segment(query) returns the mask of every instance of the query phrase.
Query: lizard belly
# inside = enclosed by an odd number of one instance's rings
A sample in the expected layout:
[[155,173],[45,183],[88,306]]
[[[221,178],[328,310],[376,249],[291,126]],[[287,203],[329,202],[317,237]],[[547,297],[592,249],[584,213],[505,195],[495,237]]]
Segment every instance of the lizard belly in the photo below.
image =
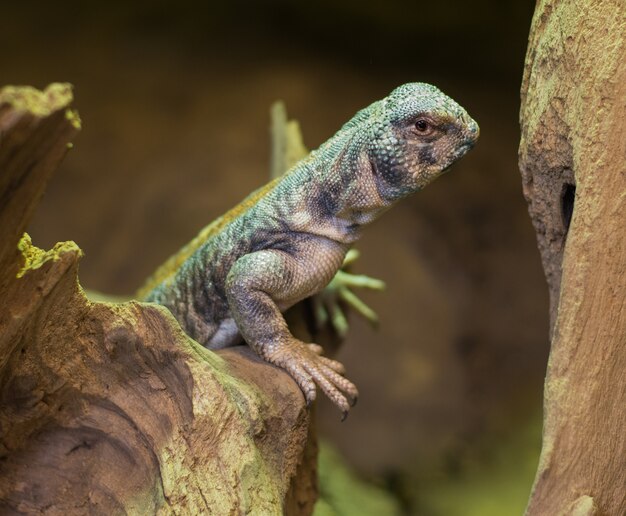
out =
[[205,345],[208,349],[222,349],[240,343],[242,339],[235,321],[231,318],[226,318],[219,325],[217,331],[213,334]]

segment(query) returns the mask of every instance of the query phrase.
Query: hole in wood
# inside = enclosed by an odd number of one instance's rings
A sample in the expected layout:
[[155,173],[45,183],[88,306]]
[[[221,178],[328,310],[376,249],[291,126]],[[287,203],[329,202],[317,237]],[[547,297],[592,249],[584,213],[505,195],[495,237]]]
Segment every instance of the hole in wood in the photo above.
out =
[[576,189],[575,185],[568,183],[564,183],[561,198],[561,209],[562,219],[565,231],[567,232],[569,229],[574,208],[575,196]]

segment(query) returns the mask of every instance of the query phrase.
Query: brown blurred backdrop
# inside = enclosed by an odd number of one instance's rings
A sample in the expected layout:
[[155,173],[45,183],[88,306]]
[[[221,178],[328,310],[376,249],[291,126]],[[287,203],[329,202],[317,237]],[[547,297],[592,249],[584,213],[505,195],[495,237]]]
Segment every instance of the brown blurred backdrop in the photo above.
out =
[[[0,83],[43,86],[54,81],[72,82],[83,125],[74,147],[53,179],[29,231],[35,244],[46,249],[61,240],[75,240],[85,252],[80,277],[85,287],[119,295],[132,292],[152,270],[200,229],[267,179],[269,156],[268,107],[277,98],[285,100],[290,115],[301,121],[306,144],[313,149],[334,133],[356,111],[408,80],[432,82],[461,103],[481,125],[481,142],[451,173],[389,213],[371,228],[358,246],[363,255],[355,270],[386,280],[388,287],[384,294],[362,294],[381,317],[378,332],[352,317],[353,328],[340,356],[362,396],[347,422],[340,424],[336,411],[325,400],[320,407],[321,433],[329,437],[360,474],[391,489],[408,511],[430,514],[452,514],[428,499],[442,478],[468,483],[486,468],[524,469],[523,478],[515,478],[517,508],[529,490],[539,446],[541,389],[548,349],[547,292],[517,170],[518,93],[533,2],[488,0],[435,2],[330,0],[302,3],[275,0],[220,3],[168,0],[159,2],[14,2],[2,5],[0,21]],[[523,451],[499,452],[507,442]]]

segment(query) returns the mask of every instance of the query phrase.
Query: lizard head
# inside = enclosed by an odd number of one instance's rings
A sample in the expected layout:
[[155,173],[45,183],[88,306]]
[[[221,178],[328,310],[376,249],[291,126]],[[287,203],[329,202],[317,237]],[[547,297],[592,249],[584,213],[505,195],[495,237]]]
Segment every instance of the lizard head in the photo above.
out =
[[473,147],[479,137],[479,128],[477,124],[462,107],[435,87],[425,83],[408,83],[397,88],[379,104],[372,128],[374,134],[369,143],[368,154],[372,165],[381,177],[383,189],[386,197],[401,197],[421,189],[446,170]]

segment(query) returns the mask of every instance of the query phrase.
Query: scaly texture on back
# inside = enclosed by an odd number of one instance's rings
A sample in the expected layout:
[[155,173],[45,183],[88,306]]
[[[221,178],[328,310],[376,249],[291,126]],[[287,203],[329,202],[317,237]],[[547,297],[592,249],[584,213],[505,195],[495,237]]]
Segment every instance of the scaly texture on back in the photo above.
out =
[[196,237],[173,255],[164,263],[149,277],[141,288],[137,291],[136,296],[140,299],[144,299],[155,287],[171,278],[185,261],[202,245],[213,236],[221,231],[223,227],[253,206],[270,191],[275,187],[280,178],[276,178],[253,192],[240,203],[202,229]]

